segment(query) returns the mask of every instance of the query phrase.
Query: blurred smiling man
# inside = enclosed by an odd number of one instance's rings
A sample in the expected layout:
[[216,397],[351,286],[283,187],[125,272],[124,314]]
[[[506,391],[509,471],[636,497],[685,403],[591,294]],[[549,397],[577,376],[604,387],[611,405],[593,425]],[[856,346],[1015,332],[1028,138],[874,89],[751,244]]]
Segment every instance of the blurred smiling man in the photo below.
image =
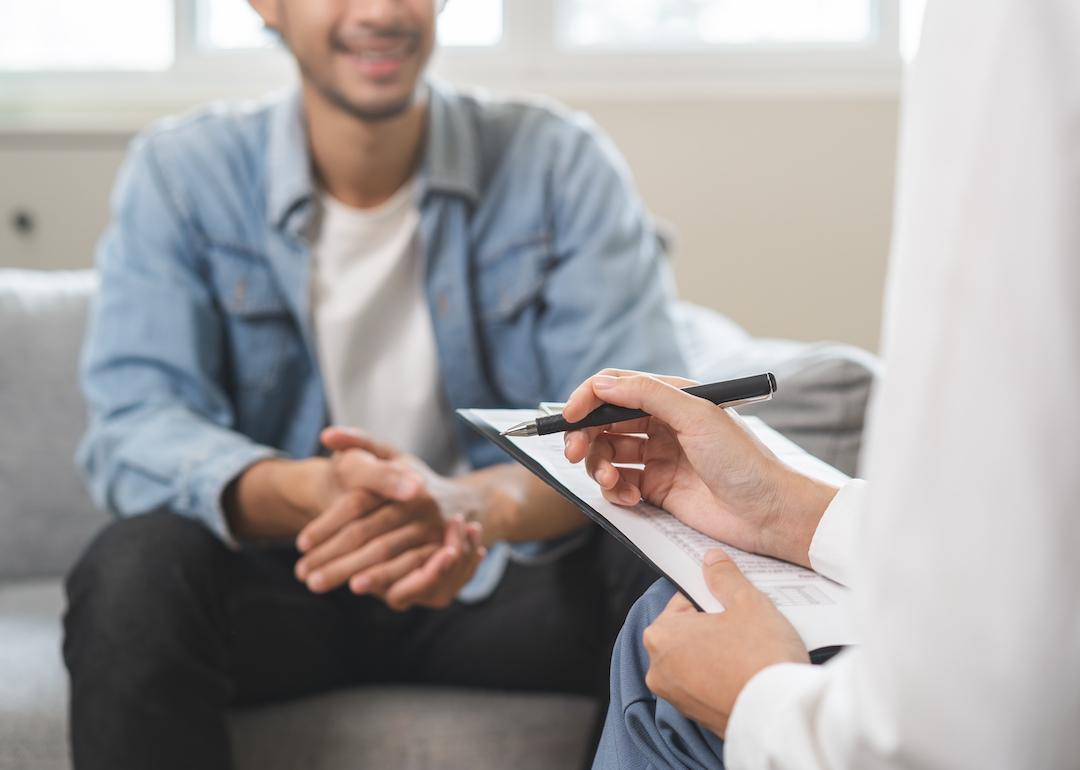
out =
[[562,397],[598,367],[681,370],[670,312],[670,287],[656,235],[614,151],[583,118],[553,108],[483,99],[426,82],[424,71],[434,45],[437,7],[432,0],[264,0],[252,4],[293,54],[302,75],[298,90],[256,105],[223,106],[158,125],[137,139],[116,185],[112,221],[98,249],[101,282],[80,368],[91,421],[78,458],[96,502],[119,517],[89,548],[69,578],[64,653],[71,676],[71,735],[77,768],[229,768],[226,714],[230,706],[276,701],[343,686],[388,681],[595,693],[604,690],[609,649],[627,609],[653,578],[624,548],[594,532],[548,488],[455,424],[454,407],[526,407]]

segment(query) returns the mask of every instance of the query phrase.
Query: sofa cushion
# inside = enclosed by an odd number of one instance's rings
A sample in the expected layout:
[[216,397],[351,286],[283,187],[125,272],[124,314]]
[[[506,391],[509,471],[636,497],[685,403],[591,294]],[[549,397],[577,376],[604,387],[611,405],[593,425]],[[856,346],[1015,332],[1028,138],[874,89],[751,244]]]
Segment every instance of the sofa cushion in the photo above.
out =
[[59,575],[68,569],[93,533],[107,518],[95,510],[74,470],[73,455],[85,425],[85,411],[77,384],[77,357],[83,334],[87,309],[95,284],[93,272],[0,271],[0,407],[0,579]]
[[778,391],[771,401],[738,409],[742,414],[755,415],[814,455],[849,475],[857,474],[868,402],[873,384],[880,372],[880,362],[872,354],[850,345],[829,342],[807,343],[786,340],[754,338],[732,321],[714,311],[687,303],[679,303],[676,313],[680,341],[694,380],[715,381],[771,371],[777,376]]
[[[350,689],[279,705],[234,712],[230,724],[238,767],[271,770],[291,768],[392,767],[404,770],[435,768],[505,768],[511,756],[515,768],[579,767],[584,762],[586,743],[596,715],[596,704],[589,699],[571,696],[468,691],[434,688],[371,687]],[[66,728],[67,680],[60,653],[63,598],[60,581],[0,585],[0,747],[0,767],[27,770],[59,770],[70,767]]]

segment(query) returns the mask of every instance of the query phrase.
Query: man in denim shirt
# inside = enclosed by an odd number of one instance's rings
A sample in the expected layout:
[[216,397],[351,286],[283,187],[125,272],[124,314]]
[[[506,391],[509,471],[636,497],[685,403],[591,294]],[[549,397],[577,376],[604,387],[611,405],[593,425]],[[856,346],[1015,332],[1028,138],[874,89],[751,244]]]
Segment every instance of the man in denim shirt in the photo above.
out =
[[604,691],[609,648],[628,608],[653,577],[622,546],[585,528],[585,521],[552,491],[452,420],[456,407],[527,407],[566,396],[571,387],[605,365],[675,372],[683,368],[674,340],[670,284],[654,231],[614,151],[586,120],[553,107],[492,101],[431,85],[422,76],[434,43],[434,0],[265,0],[252,3],[295,55],[302,75],[299,92],[244,107],[221,107],[157,126],[137,139],[117,184],[110,226],[97,254],[101,283],[84,350],[81,375],[92,421],[78,458],[96,502],[119,516],[88,550],[70,577],[64,651],[72,682],[72,743],[77,768],[222,768],[230,765],[225,716],[229,705],[272,701],[359,682],[406,681],[594,693]]

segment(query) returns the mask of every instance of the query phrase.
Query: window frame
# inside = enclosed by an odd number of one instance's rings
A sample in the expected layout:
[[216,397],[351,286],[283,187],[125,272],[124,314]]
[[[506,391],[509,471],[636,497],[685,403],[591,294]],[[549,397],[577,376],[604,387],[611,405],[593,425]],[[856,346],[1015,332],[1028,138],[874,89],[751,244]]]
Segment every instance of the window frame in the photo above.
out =
[[[540,92],[568,100],[647,100],[725,96],[856,95],[897,95],[902,73],[900,0],[874,0],[878,39],[868,44],[804,44],[726,45],[676,50],[652,50],[637,48],[568,48],[558,41],[556,0],[503,0],[503,38],[491,47],[442,47],[435,56],[433,71],[437,77],[506,92]],[[73,125],[81,129],[137,127],[149,119],[219,98],[249,98],[291,83],[296,78],[289,54],[277,48],[208,50],[199,46],[198,0],[175,0],[175,59],[172,68],[158,72],[80,71],[0,72],[0,129],[62,130]]]

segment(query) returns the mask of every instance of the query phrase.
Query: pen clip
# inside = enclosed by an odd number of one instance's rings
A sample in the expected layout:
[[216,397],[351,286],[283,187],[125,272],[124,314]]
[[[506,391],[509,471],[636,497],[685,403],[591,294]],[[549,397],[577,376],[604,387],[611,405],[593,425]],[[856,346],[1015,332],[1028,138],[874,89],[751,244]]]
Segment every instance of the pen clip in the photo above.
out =
[[761,396],[743,399],[731,402],[725,402],[721,407],[725,409],[734,408],[743,406],[772,400],[774,394],[770,393]]

